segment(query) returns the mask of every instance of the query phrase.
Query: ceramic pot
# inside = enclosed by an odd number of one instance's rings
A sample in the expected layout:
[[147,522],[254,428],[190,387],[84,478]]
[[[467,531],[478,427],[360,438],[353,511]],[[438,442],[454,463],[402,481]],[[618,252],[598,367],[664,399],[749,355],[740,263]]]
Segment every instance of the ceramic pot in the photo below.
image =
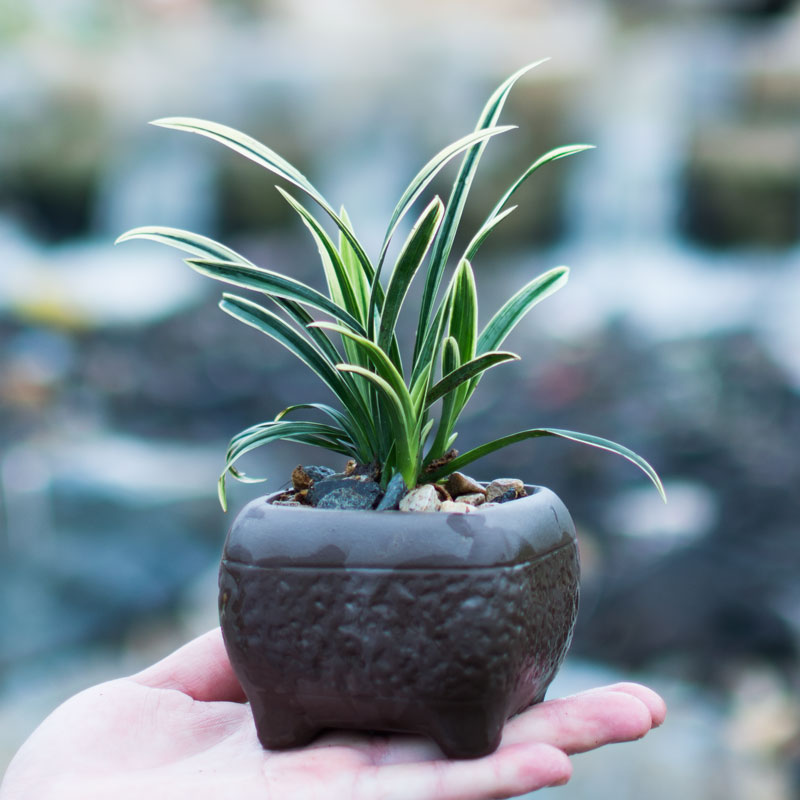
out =
[[266,749],[303,745],[325,728],[412,732],[432,737],[448,757],[479,757],[497,748],[505,719],[542,699],[569,646],[578,605],[579,567],[574,525],[562,501],[546,487],[527,487],[530,496],[483,511],[461,514],[384,511],[350,511],[274,506],[266,496],[248,504],[234,521],[225,544],[220,572],[220,621],[230,660],[251,705],[260,741]]

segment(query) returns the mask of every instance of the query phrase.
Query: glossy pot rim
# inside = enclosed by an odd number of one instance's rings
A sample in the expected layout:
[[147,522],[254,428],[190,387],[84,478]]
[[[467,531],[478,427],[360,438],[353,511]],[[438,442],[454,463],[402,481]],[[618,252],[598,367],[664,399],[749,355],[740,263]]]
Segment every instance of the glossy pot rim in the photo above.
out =
[[257,567],[410,569],[482,568],[528,563],[564,546],[574,545],[576,534],[569,512],[556,494],[546,487],[526,486],[527,496],[484,511],[465,513],[336,510],[272,505],[269,501],[279,493],[263,496],[248,503],[234,520],[225,543],[222,561]]

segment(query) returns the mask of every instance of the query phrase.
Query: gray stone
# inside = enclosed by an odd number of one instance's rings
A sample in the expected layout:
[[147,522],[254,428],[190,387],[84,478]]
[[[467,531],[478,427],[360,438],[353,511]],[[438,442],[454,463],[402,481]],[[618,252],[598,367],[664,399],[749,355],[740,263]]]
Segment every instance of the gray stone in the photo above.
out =
[[381,488],[376,482],[357,478],[341,478],[331,477],[313,484],[308,491],[308,498],[312,505],[318,508],[341,509],[373,509],[381,494]]
[[407,491],[406,485],[402,475],[399,472],[392,477],[387,486],[386,491],[376,508],[377,511],[394,510],[398,510],[401,499],[406,495]]
[[422,512],[431,512],[438,511],[441,504],[436,487],[432,484],[425,484],[414,489],[407,493],[400,502],[399,507],[400,511],[409,512],[413,511]]
[[502,478],[492,481],[488,486],[486,492],[486,498],[487,502],[506,502],[526,495],[523,482],[518,479]]

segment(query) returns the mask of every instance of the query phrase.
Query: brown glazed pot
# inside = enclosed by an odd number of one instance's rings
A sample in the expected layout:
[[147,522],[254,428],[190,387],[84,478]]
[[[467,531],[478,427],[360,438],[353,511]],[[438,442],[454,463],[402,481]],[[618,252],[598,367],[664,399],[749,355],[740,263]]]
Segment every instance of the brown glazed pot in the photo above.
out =
[[266,496],[249,503],[235,519],[226,541],[220,571],[220,620],[229,658],[251,704],[260,741],[266,749],[303,745],[325,728],[412,732],[432,737],[448,757],[479,757],[497,748],[505,719],[541,700],[568,650],[578,606],[579,568],[574,525],[563,503],[547,488],[527,487],[530,496],[487,510],[464,514],[330,510],[270,505]]

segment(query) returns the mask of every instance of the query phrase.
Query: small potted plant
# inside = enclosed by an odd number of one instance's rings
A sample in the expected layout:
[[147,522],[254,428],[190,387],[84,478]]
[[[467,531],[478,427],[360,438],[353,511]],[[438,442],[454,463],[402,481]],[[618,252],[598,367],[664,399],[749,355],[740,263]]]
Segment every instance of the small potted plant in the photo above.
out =
[[[296,191],[277,188],[309,230],[319,250],[328,289],[326,295],[297,280],[259,266],[228,247],[198,234],[165,227],[136,228],[119,239],[151,238],[188,252],[187,264],[205,276],[260,293],[272,306],[235,294],[223,294],[221,310],[281,343],[319,376],[338,402],[290,405],[273,419],[244,430],[231,439],[218,487],[221,504],[226,507],[225,477],[252,481],[236,466],[242,455],[280,438],[324,448],[349,459],[342,473],[318,467],[297,467],[290,490],[251,501],[234,521],[225,544],[220,573],[220,620],[230,659],[251,704],[260,740],[265,747],[299,746],[329,727],[408,731],[430,735],[450,757],[476,757],[496,749],[505,719],[541,699],[567,652],[577,611],[579,570],[574,526],[564,505],[550,490],[511,479],[478,484],[459,471],[486,454],[527,439],[546,436],[577,441],[622,455],[643,470],[663,496],[661,481],[648,463],[627,448],[599,437],[554,428],[530,428],[458,453],[453,447],[458,419],[486,370],[519,357],[500,348],[511,331],[536,304],[566,284],[568,268],[553,268],[521,287],[479,331],[477,294],[471,264],[485,239],[516,207],[508,204],[517,189],[541,166],[589,148],[581,144],[555,148],[533,162],[503,194],[469,242],[442,290],[467,195],[487,141],[509,130],[496,124],[511,87],[533,64],[511,75],[490,97],[473,132],[443,149],[414,177],[395,208],[377,259],[369,259],[344,211],[337,212],[304,175],[268,147],[230,127],[191,118],[161,119],[155,125],[200,134],[223,144],[276,174]],[[389,271],[384,267],[398,227],[439,171],[458,155],[462,162],[447,203],[434,196],[419,214]],[[424,280],[412,356],[403,358],[396,325],[410,285],[419,272]],[[297,196],[297,190],[321,209],[338,231],[335,239]]]

